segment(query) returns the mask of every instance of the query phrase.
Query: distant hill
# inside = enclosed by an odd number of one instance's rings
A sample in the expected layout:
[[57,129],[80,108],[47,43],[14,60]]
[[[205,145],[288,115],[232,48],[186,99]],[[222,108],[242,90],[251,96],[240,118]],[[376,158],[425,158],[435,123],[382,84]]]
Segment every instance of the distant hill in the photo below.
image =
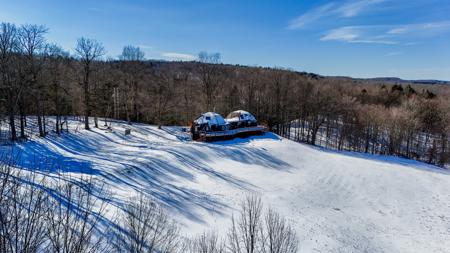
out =
[[[358,78],[347,76],[332,76],[322,75],[310,72],[300,71],[295,70],[287,68],[272,67],[252,66],[243,65],[237,64],[220,64],[232,69],[235,68],[249,68],[278,69],[282,69],[286,71],[293,72],[304,76],[310,78],[317,79],[328,78],[353,82],[357,81],[362,82],[370,83],[397,84],[412,84],[435,85],[450,85],[450,81],[429,79],[430,80],[407,80],[396,77],[386,77],[364,78]],[[156,59],[150,59],[146,61],[150,64],[166,64],[174,66],[195,66],[199,62],[193,61],[171,61]]]
[[446,85],[450,85],[450,81],[438,80],[405,80],[400,78],[392,77],[380,77],[376,78],[370,78],[365,80],[369,80],[378,81],[393,83],[406,83],[425,84],[435,84]]
[[450,85],[450,81],[438,80],[407,80],[396,77],[386,77],[366,78],[356,78],[340,76],[330,76],[328,77],[339,79],[346,79],[370,82],[382,83],[395,84],[417,84],[438,85]]

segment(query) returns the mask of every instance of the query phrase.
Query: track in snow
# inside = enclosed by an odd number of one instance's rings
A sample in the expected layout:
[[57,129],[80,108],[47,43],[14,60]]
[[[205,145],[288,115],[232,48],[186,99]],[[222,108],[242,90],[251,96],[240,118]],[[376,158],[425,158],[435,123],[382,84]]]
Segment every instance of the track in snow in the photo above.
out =
[[[75,132],[76,122],[71,122],[72,132],[61,137],[52,136],[13,146],[15,150],[21,152],[21,166],[31,170],[34,160],[44,164],[56,164],[64,171],[74,175],[89,174],[104,180],[112,190],[111,206],[121,206],[129,197],[139,193],[149,194],[160,200],[183,225],[183,232],[187,234],[200,233],[207,229],[218,229],[222,234],[226,233],[230,217],[247,194],[261,194],[266,206],[271,206],[287,217],[298,231],[302,252],[450,252],[450,172],[418,162],[394,157],[377,156],[346,152],[336,152],[292,142],[269,133],[263,136],[212,143],[201,143],[189,141],[189,136],[176,127],[168,127],[160,130],[155,127],[142,124],[127,125],[120,122],[113,123],[113,132],[97,129]],[[130,127],[131,135],[123,135],[124,129]]]

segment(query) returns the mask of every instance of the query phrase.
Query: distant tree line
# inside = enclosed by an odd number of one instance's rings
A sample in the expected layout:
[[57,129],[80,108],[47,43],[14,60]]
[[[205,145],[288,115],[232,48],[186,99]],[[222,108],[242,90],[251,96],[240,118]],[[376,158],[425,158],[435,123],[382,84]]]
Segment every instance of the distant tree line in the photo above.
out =
[[420,90],[409,85],[404,86],[398,85],[389,86],[381,85],[369,86],[362,88],[354,88],[343,85],[337,86],[331,83],[331,86],[325,85],[314,88],[305,86],[303,97],[298,103],[297,115],[285,123],[277,126],[276,131],[281,135],[294,140],[335,149],[377,154],[394,155],[423,161],[443,166],[449,162],[450,156],[450,105],[449,100],[444,93],[440,96],[425,89]]
[[55,130],[58,135],[63,130],[66,115],[76,115],[83,119],[85,128],[100,127],[99,118],[121,119],[130,122],[142,122],[160,125],[167,124],[186,125],[203,111],[215,111],[224,115],[236,109],[244,109],[252,113],[273,132],[294,140],[341,150],[402,156],[440,165],[448,163],[450,156],[449,140],[450,136],[450,87],[443,85],[398,84],[379,81],[367,81],[348,78],[328,77],[276,68],[249,67],[221,64],[220,54],[201,52],[196,62],[170,62],[145,60],[144,53],[139,47],[125,46],[121,55],[114,59],[106,58],[106,52],[101,43],[93,39],[81,38],[75,43],[71,54],[54,44],[48,43],[45,38],[47,31],[46,27],[35,25],[18,26],[8,23],[1,23],[0,31],[0,123],[7,124],[8,131],[0,131],[0,136],[7,134],[9,139],[14,141],[26,139],[27,114],[37,116],[39,136],[47,135],[46,119],[49,115],[56,116]]

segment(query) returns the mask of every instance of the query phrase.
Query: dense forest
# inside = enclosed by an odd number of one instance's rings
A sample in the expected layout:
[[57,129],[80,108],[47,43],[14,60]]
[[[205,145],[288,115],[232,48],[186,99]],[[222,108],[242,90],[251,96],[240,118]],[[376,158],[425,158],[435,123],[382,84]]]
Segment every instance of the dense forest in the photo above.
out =
[[232,110],[243,109],[252,113],[273,132],[293,140],[336,149],[401,156],[443,166],[450,161],[450,85],[430,85],[404,82],[394,83],[376,79],[372,80],[330,77],[278,68],[253,67],[222,64],[220,54],[201,52],[196,62],[172,62],[147,60],[139,47],[125,46],[121,55],[115,58],[106,58],[106,49],[95,39],[79,38],[70,53],[46,40],[47,28],[37,25],[20,25],[1,23],[0,28],[0,127],[0,138],[15,141],[24,141],[31,135],[26,130],[27,116],[32,115],[37,117],[39,137],[47,135],[46,116],[56,116],[56,134],[62,134],[65,120],[69,115],[78,117],[84,121],[85,128],[104,126],[104,118],[117,119],[161,125],[186,125],[202,112],[215,111],[225,115]]

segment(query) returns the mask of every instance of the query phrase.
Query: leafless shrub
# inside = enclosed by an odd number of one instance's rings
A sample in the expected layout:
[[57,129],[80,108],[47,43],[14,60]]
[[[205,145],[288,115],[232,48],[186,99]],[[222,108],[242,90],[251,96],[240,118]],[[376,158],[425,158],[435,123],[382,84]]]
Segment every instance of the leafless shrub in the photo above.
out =
[[235,253],[239,253],[243,252],[248,253],[260,252],[267,253],[294,253],[298,251],[298,241],[297,236],[293,228],[286,222],[285,218],[282,217],[272,209],[269,209],[263,217],[263,206],[260,197],[256,196],[250,196],[245,199],[241,205],[241,209],[237,221],[233,216],[232,221],[231,228],[228,234],[228,238],[227,247],[230,252]]
[[15,166],[15,157],[9,154],[0,157],[0,253],[8,253],[23,252],[27,253],[42,252],[74,253],[83,252],[107,252],[106,237],[101,233],[106,233],[107,229],[101,227],[100,223],[103,218],[105,202],[93,194],[96,193],[103,196],[107,193],[102,185],[90,178],[72,179],[63,176],[56,182],[49,178],[47,174],[34,170],[25,171]]
[[228,247],[230,251],[238,253],[243,252],[250,253],[259,252],[258,242],[260,238],[259,237],[262,224],[261,222],[262,208],[263,208],[262,203],[260,197],[254,196],[250,196],[245,199],[241,205],[241,210],[237,221],[233,215],[232,219],[232,223],[231,228],[228,235]]
[[[162,253],[184,252],[193,253],[223,253],[227,252],[238,253],[293,253],[298,251],[298,240],[294,230],[282,216],[270,209],[263,215],[263,205],[260,197],[254,196],[247,197],[241,204],[241,209],[236,219],[232,218],[230,230],[226,241],[222,240],[216,232],[212,231],[182,242],[176,222],[169,218],[163,207],[154,200],[142,195],[131,200],[126,206],[117,223],[117,229],[114,234],[108,233],[109,229],[105,226],[104,219],[106,202],[101,199],[107,193],[102,184],[91,178],[73,178],[62,176],[56,181],[46,179],[47,175],[32,171],[24,172],[14,167],[10,161],[4,161],[0,157],[0,253],[30,252],[85,253],[105,252]],[[108,246],[115,241],[115,247]]]
[[192,253],[225,253],[226,251],[225,243],[221,240],[219,238],[216,232],[210,232],[208,233],[204,233],[199,236],[196,238],[188,240],[183,251],[183,252]]
[[297,252],[299,243],[297,237],[296,233],[292,227],[287,223],[285,218],[282,217],[276,212],[272,209],[269,209],[266,214],[264,218],[264,229],[261,236],[262,252],[267,253],[293,253]]
[[72,181],[68,178],[63,177],[58,183],[55,189],[55,194],[53,198],[49,199],[49,211],[46,216],[48,222],[46,234],[49,242],[46,251],[51,252],[63,253],[94,252],[108,252],[108,248],[106,244],[105,237],[101,234],[107,231],[100,231],[100,223],[102,218],[105,213],[105,203],[94,195],[94,190],[100,194],[106,194],[102,185],[95,189],[96,183],[92,178],[82,178],[81,181]]
[[125,209],[125,213],[122,215],[121,224],[125,231],[122,235],[123,246],[118,248],[118,252],[130,252],[134,253],[155,252],[163,253],[176,252],[180,246],[179,233],[179,229],[176,223],[168,217],[163,207],[152,199],[141,195],[134,199],[132,199]]
[[45,203],[47,196],[44,190],[39,185],[44,185],[45,177],[39,177],[34,173],[22,173],[14,168],[10,161],[0,161],[0,252],[4,253],[9,252],[13,253],[18,252],[27,252],[31,253],[40,251],[45,241],[45,221],[43,214],[47,211]]

